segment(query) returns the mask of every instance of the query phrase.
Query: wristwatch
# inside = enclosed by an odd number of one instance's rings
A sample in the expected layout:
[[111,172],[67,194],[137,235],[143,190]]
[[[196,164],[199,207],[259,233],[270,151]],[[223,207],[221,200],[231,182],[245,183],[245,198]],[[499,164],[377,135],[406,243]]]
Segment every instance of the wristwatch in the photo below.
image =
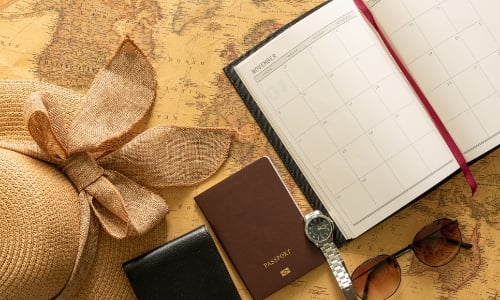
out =
[[357,298],[353,288],[351,279],[337,248],[333,241],[333,232],[334,226],[332,220],[326,216],[319,210],[316,210],[311,213],[305,215],[305,233],[309,240],[315,244],[319,248],[320,248],[328,263],[344,295],[345,299],[352,300],[356,300]]

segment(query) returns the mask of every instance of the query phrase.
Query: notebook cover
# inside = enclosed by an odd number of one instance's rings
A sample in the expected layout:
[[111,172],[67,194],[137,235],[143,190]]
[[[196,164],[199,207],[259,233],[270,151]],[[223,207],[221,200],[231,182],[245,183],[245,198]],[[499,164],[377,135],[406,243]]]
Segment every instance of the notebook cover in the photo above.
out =
[[[328,213],[321,201],[282,142],[262,112],[234,69],[235,66],[286,30],[293,25],[311,14],[331,1],[325,1],[279,29],[264,40],[248,51],[243,55],[223,68],[225,74],[232,84],[242,99],[249,111],[252,115],[290,173],[292,177],[305,196],[312,207],[319,210],[328,215]],[[346,239],[336,225],[334,228],[334,239],[337,246],[340,247],[346,244]]]
[[256,299],[261,299],[269,295],[305,274],[325,261],[321,252],[306,237],[304,231],[304,218],[269,158],[263,157],[242,169],[195,197],[196,202],[204,214],[252,296]]
[[155,249],[123,264],[123,268],[138,299],[240,299],[239,295],[210,234],[206,226],[203,225]]

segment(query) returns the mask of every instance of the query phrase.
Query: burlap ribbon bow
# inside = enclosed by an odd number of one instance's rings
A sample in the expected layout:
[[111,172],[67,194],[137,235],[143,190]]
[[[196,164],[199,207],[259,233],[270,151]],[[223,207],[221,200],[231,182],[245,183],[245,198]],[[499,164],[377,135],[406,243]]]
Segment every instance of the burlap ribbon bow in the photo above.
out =
[[57,94],[46,89],[32,93],[24,108],[25,120],[32,139],[0,141],[0,147],[19,152],[58,165],[79,192],[81,217],[79,250],[72,275],[60,296],[70,296],[76,287],[76,283],[87,273],[95,254],[98,227],[96,221],[114,238],[123,238],[144,233],[163,220],[167,207],[165,200],[149,189],[159,187],[192,185],[198,183],[214,173],[226,159],[233,134],[232,130],[221,128],[153,127],[141,133],[156,95],[156,83],[152,67],[138,48],[128,38],[122,44],[110,63],[98,74],[88,92],[71,104],[62,104]]

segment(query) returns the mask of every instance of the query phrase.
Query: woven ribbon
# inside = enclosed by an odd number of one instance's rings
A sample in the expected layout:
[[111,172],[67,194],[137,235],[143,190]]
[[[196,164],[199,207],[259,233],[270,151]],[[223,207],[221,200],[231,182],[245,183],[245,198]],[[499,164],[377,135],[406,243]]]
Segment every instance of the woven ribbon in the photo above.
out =
[[88,272],[95,255],[99,225],[112,236],[119,239],[143,234],[163,220],[167,210],[165,200],[151,190],[159,187],[193,185],[205,179],[216,171],[227,157],[234,131],[222,128],[174,127],[154,127],[141,132],[156,95],[156,83],[153,69],[143,54],[128,38],[122,44],[110,63],[98,74],[89,90],[81,99],[76,112],[62,105],[56,94],[46,90],[33,93],[26,103],[24,113],[27,126],[33,141],[0,141],[0,147],[19,152],[57,165],[67,176],[79,193],[81,217],[79,249],[72,275],[63,291],[58,295],[62,298],[70,298]]

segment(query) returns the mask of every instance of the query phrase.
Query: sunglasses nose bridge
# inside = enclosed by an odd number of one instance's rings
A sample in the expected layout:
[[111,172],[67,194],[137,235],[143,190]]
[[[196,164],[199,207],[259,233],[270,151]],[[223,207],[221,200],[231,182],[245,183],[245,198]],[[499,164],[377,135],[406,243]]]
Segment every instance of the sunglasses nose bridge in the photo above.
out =
[[403,255],[411,251],[413,251],[413,244],[411,244],[406,247],[398,251],[391,255],[391,257],[398,258]]

